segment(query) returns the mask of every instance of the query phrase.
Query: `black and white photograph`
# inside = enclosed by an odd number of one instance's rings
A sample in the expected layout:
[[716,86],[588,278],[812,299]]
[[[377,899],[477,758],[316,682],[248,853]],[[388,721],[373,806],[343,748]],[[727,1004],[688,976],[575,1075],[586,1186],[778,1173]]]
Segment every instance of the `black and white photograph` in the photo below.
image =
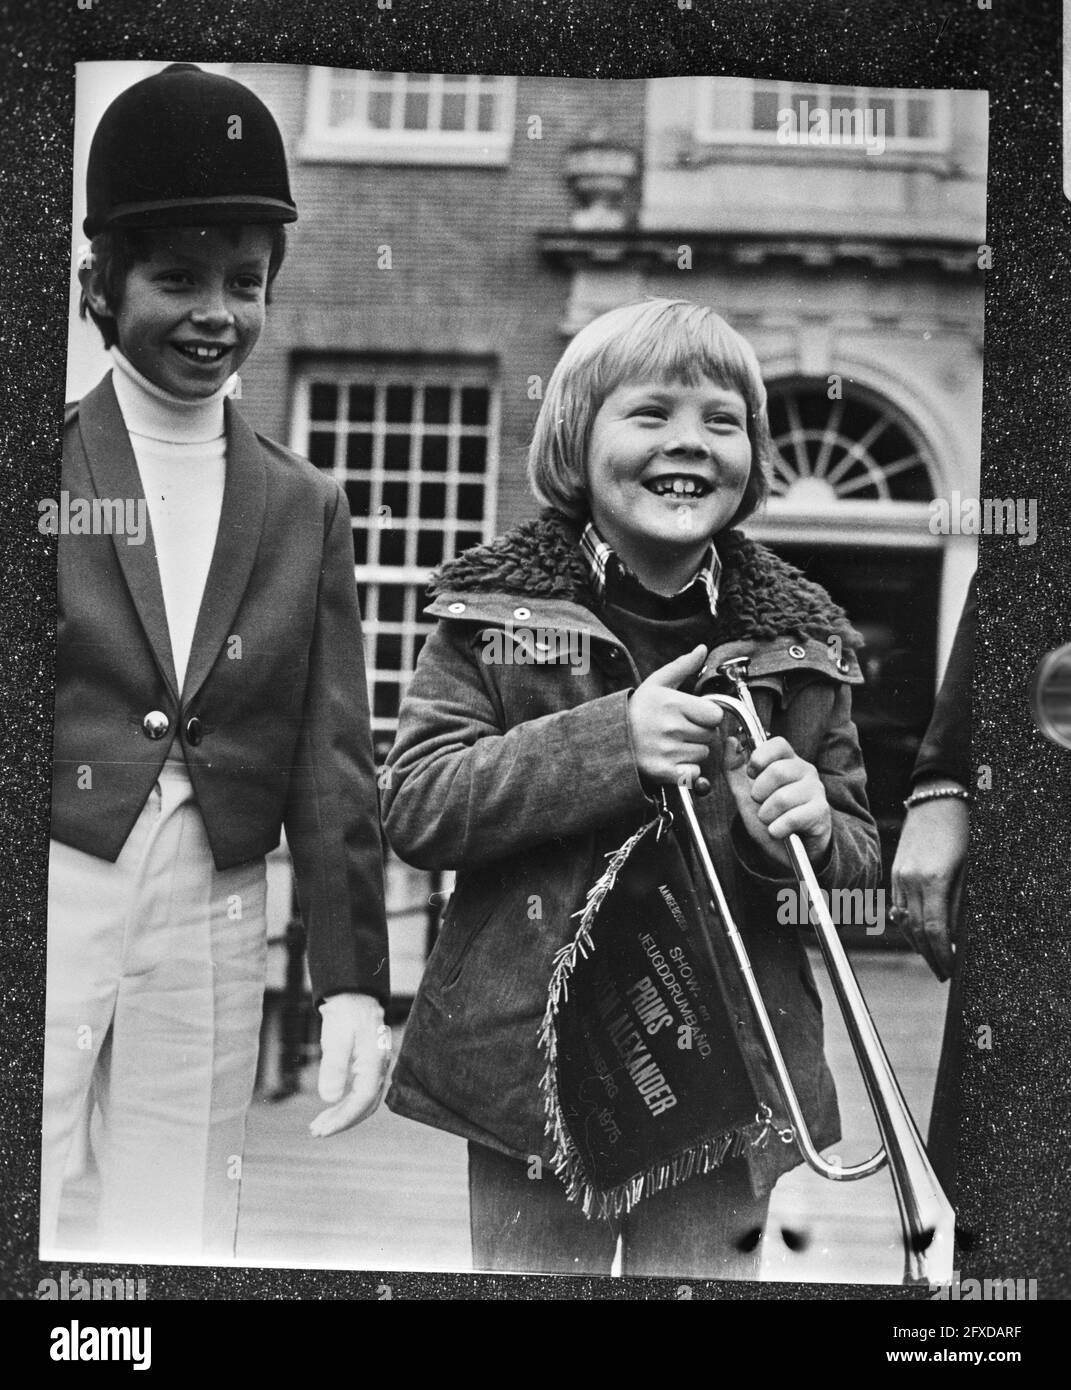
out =
[[41,506],[41,531],[58,536],[59,582],[40,1237],[42,1259],[934,1286],[953,1278],[958,1019],[946,1017],[969,808],[970,587],[980,531],[998,526],[1030,546],[1037,514],[979,498],[988,101],[984,91],[865,87],[711,76],[609,81],[237,63],[85,62],[77,66],[71,302],[63,488]]
[[1071,628],[1067,620],[1071,423],[1071,1],[579,0],[171,0],[41,0],[33,14],[5,13],[1,118],[4,236],[0,546],[0,996],[0,1301],[17,1301],[25,1364],[287,1374],[284,1354],[318,1358],[340,1302],[706,1302],[730,1374],[756,1345],[835,1374],[899,1362],[1044,1365],[1052,1303],[1071,1297],[1071,984],[1065,915],[1071,888]]

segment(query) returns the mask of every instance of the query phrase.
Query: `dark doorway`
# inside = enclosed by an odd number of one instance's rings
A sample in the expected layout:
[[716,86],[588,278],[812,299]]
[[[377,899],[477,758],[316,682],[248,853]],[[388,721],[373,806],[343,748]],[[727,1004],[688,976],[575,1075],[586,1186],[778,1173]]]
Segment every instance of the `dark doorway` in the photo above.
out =
[[[774,543],[769,547],[828,590],[866,641],[859,655],[866,682],[853,688],[853,709],[867,772],[869,802],[880,833],[886,891],[904,814],[902,803],[908,793],[911,770],[932,711],[935,689],[938,603],[942,558],[940,550],[830,546]],[[898,947],[905,945],[896,931],[868,937],[864,928],[847,927],[843,933],[846,943]]]

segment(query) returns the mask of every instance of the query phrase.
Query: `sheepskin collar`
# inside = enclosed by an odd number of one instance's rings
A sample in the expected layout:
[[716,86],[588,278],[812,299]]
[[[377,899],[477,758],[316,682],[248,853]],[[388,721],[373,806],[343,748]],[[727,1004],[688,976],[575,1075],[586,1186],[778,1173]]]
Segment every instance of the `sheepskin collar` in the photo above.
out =
[[[848,622],[844,612],[822,587],[806,579],[801,572],[738,531],[729,531],[718,538],[717,547],[722,564],[716,632],[719,643],[744,639],[770,640],[788,636],[810,637],[823,642],[833,633],[840,636],[845,647],[857,650],[863,641]],[[579,549],[580,527],[560,514],[548,512],[538,519],[522,523],[489,544],[473,547],[442,566],[432,577],[430,593],[502,593],[569,600],[592,612],[599,610],[584,557]]]

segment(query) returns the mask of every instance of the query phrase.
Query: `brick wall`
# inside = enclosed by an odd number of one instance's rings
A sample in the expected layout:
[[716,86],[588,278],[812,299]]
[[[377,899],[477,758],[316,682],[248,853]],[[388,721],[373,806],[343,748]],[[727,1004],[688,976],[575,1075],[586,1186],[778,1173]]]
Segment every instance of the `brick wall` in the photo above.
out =
[[[304,121],[307,69],[237,64],[232,73],[265,98],[283,129],[291,161],[292,188],[302,216],[290,234],[290,251],[276,288],[264,338],[243,374],[243,408],[264,432],[286,440],[289,434],[291,369],[302,353],[473,354],[496,359],[502,402],[498,529],[535,510],[525,482],[525,452],[539,402],[528,398],[528,378],[535,374],[546,380],[563,346],[561,331],[568,294],[568,272],[543,263],[536,245],[539,230],[567,227],[571,200],[563,176],[566,149],[598,126],[638,149],[643,146],[644,84],[529,78],[518,79],[514,143],[507,166],[480,168],[301,161],[297,153]],[[378,247],[391,247],[392,269],[377,269]],[[529,139],[530,117],[539,117],[542,139]]]

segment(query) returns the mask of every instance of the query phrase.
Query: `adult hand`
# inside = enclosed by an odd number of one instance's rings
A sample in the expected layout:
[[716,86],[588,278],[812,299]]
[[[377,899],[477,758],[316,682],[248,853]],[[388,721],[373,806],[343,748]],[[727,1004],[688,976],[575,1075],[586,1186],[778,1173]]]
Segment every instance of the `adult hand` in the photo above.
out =
[[810,857],[816,861],[826,854],[832,837],[832,817],[821,778],[813,765],[797,755],[786,739],[778,736],[769,739],[748,755],[737,737],[725,738],[723,769],[744,827],[750,837],[768,856],[779,864],[788,865],[790,861],[784,842],[791,833],[799,835]]
[[318,1085],[319,1097],[330,1105],[311,1122],[310,1131],[316,1137],[325,1137],[354,1126],[370,1116],[378,1106],[386,1086],[391,1057],[391,1033],[384,1021],[382,1007],[373,996],[357,993],[345,993],[329,997],[320,1005],[322,1058]]
[[707,757],[723,716],[721,709],[709,700],[679,691],[679,686],[699,673],[706,658],[707,647],[700,645],[687,654],[656,670],[633,693],[628,704],[628,715],[635,760],[642,776],[655,785],[694,785],[700,777],[700,766]]
[[[968,804],[960,797],[941,797],[919,803],[908,810],[891,873],[893,903],[901,914],[897,924],[941,981],[952,974],[953,956],[950,904],[956,879],[965,861],[968,844]],[[921,784],[920,791],[942,783]]]

